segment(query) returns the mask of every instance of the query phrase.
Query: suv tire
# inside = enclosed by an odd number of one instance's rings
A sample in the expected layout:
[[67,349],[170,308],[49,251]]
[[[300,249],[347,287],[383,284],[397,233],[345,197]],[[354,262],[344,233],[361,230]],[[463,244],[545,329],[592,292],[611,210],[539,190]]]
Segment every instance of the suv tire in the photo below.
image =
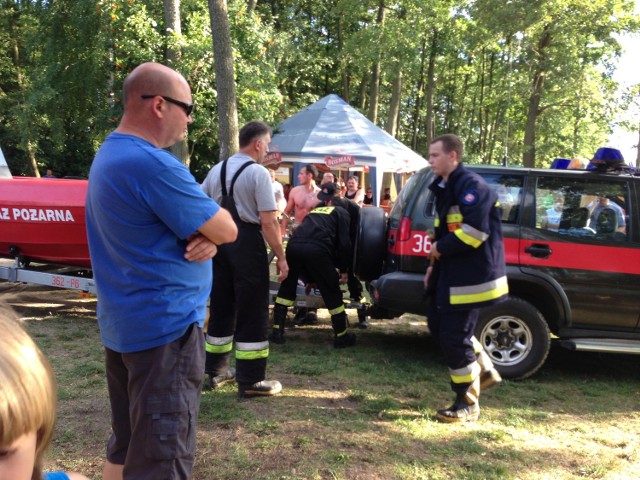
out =
[[354,260],[354,274],[362,281],[369,281],[377,278],[381,275],[383,267],[383,261],[387,247],[386,230],[386,213],[382,208],[376,207],[367,207],[360,210],[360,215],[357,240],[355,245]]
[[494,363],[496,368],[503,377],[511,379],[523,379],[535,373],[543,364],[549,352],[550,344],[550,332],[548,326],[539,310],[529,303],[519,298],[510,297],[509,300],[481,309],[475,333],[478,339]]

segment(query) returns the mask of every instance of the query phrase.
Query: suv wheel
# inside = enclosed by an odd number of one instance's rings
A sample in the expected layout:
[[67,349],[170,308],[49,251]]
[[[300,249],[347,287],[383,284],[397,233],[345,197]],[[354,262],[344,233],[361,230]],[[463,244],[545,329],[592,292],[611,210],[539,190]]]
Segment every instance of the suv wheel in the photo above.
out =
[[521,299],[511,297],[507,301],[499,303],[481,310],[476,330],[476,336],[494,363],[496,368],[504,378],[517,379],[525,378],[536,372],[543,364],[549,352],[550,344],[550,331],[541,313],[531,304]]
[[377,207],[368,207],[361,209],[354,256],[354,274],[362,281],[370,281],[378,278],[382,272],[383,264],[387,246],[386,231],[386,215],[384,209]]

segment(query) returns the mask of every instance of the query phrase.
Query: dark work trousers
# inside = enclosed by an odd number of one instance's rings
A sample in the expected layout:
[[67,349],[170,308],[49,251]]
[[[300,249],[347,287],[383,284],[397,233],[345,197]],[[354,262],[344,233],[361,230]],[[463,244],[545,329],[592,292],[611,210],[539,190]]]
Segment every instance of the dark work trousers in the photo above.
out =
[[235,242],[219,246],[217,255],[213,258],[213,272],[214,276],[210,307],[210,316],[207,332],[205,373],[216,375],[224,374],[228,370],[231,353],[235,339],[236,363],[236,379],[239,384],[250,385],[265,379],[268,351],[269,307],[269,269],[265,242],[259,225],[238,221],[238,236]]
[[[300,275],[310,282],[314,282],[321,293],[325,306],[331,314],[333,330],[336,335],[341,334],[346,330],[346,315],[339,282],[339,276],[332,260],[332,255],[328,247],[317,245],[303,241],[296,241],[292,239],[288,243],[286,251],[286,258],[290,269],[287,277],[282,283],[278,292],[276,303],[287,306],[291,305],[296,298],[297,280]],[[281,304],[277,299],[284,300]]]
[[[433,304],[436,302],[430,302],[427,313],[429,330],[440,346],[447,365],[450,371],[462,369],[474,363],[477,359],[471,339],[474,333],[478,318],[479,309],[459,310],[451,310],[443,311]],[[452,390],[457,393],[466,393],[470,383],[463,383],[457,384],[452,381]]]

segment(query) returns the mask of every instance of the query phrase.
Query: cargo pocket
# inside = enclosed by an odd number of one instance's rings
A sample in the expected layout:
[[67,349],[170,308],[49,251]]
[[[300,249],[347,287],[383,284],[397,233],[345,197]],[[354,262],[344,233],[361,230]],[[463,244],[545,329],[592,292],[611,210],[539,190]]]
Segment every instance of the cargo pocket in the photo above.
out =
[[150,395],[147,400],[147,439],[145,447],[145,453],[147,458],[158,460],[166,460],[193,455],[195,443],[195,412],[185,396],[178,392]]

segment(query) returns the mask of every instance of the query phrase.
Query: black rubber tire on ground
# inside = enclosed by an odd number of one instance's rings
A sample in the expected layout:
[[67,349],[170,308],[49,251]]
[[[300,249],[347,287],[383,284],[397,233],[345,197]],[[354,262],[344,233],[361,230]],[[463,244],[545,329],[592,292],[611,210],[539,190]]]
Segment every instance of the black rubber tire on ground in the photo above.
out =
[[535,373],[543,364],[547,357],[550,347],[550,333],[549,328],[543,316],[538,309],[528,302],[516,297],[512,297],[504,302],[496,304],[481,310],[475,332],[476,337],[484,347],[494,363],[495,367],[503,377],[511,379],[523,379]]
[[361,208],[359,226],[354,253],[354,274],[362,281],[370,281],[376,279],[381,275],[387,246],[386,231],[386,213],[382,208],[376,207]]

